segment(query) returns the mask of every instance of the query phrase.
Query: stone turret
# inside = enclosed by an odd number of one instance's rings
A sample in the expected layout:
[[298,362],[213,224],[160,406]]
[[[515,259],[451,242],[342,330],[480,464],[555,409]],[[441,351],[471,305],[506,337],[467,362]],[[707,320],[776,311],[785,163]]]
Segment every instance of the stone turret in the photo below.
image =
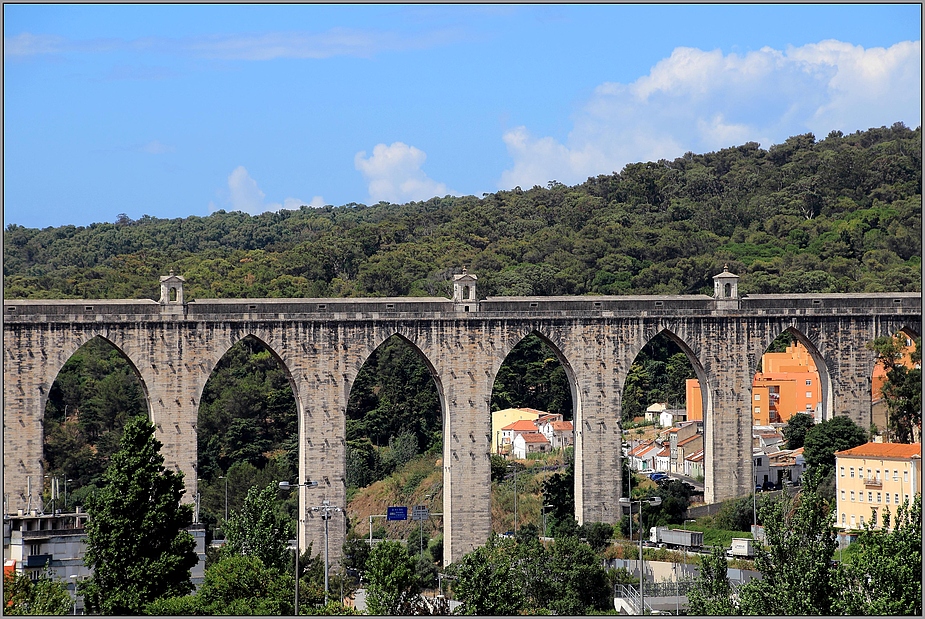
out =
[[161,295],[158,303],[165,305],[178,305],[182,306],[184,302],[183,289],[183,284],[186,280],[181,276],[175,275],[173,270],[170,270],[169,275],[160,277]]
[[478,302],[476,292],[476,286],[477,276],[468,273],[467,269],[464,267],[461,274],[454,276],[453,300],[457,311],[478,311]]
[[728,271],[728,265],[724,265],[723,272],[714,276],[714,298],[717,302],[718,308],[729,309],[736,308],[739,306],[738,285],[739,276]]

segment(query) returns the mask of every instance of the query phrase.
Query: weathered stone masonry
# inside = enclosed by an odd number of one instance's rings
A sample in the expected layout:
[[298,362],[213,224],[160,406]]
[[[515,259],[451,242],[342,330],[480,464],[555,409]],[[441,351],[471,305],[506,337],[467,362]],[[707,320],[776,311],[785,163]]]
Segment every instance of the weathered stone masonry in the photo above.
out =
[[[50,387],[67,358],[91,338],[99,335],[117,346],[137,370],[167,463],[185,475],[188,499],[196,494],[196,425],[199,400],[209,375],[226,350],[248,334],[258,338],[277,356],[290,377],[299,416],[300,478],[320,481],[319,488],[300,491],[301,541],[321,548],[324,523],[307,509],[325,499],[345,505],[345,413],[352,382],[369,355],[391,335],[400,335],[419,351],[431,369],[438,388],[444,418],[444,528],[446,561],[454,561],[487,539],[490,529],[489,495],[490,397],[495,375],[509,352],[533,331],[552,344],[571,382],[575,413],[576,475],[576,517],[581,521],[616,521],[620,482],[620,416],[623,382],[636,355],[651,338],[663,332],[679,343],[694,365],[704,396],[707,501],[720,500],[749,492],[751,378],[767,345],[784,330],[791,330],[812,352],[822,378],[824,417],[845,413],[866,428],[870,423],[870,379],[876,357],[864,345],[875,337],[906,329],[920,334],[921,298],[913,293],[854,295],[759,295],[738,299],[733,288],[718,298],[695,296],[497,298],[475,301],[473,275],[471,293],[461,298],[207,300],[183,302],[182,278],[163,278],[176,288],[158,302],[139,300],[4,301],[4,498],[7,511],[27,507],[29,478],[36,507],[42,473],[42,418]],[[332,526],[330,548],[336,558],[343,542],[343,526]]]

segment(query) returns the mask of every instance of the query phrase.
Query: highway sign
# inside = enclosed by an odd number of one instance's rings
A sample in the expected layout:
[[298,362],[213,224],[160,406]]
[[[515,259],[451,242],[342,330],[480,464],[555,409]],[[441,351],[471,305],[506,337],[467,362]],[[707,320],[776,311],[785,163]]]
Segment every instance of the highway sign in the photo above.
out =
[[391,506],[387,508],[387,521],[408,520],[407,510],[407,506]]
[[422,505],[417,505],[412,508],[412,520],[427,520],[429,517],[429,510],[426,506]]

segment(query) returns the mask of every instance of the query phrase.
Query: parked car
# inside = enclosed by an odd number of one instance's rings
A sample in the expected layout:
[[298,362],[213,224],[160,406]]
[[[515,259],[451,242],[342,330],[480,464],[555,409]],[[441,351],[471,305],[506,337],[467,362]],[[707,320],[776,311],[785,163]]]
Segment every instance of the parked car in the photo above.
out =
[[662,479],[667,479],[668,475],[662,472],[654,472],[649,475],[650,479],[657,482],[658,481]]

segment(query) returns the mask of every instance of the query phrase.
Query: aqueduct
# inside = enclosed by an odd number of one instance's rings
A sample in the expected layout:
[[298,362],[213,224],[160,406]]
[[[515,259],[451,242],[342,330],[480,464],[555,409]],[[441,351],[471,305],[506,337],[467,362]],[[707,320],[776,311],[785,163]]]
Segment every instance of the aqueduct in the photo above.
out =
[[[489,497],[490,401],[495,375],[509,352],[528,334],[537,333],[554,348],[569,377],[574,407],[576,516],[579,521],[618,520],[621,448],[620,414],[623,385],[633,360],[647,342],[662,332],[680,344],[694,366],[704,398],[705,498],[709,503],[750,492],[751,383],[762,354],[775,337],[787,329],[810,349],[822,380],[823,416],[848,415],[866,429],[870,423],[870,380],[876,356],[864,346],[874,338],[903,330],[921,334],[921,298],[919,293],[761,295],[738,297],[735,275],[725,272],[715,276],[715,296],[476,297],[474,275],[456,275],[453,298],[285,299],[183,299],[183,277],[163,276],[161,300],[5,300],[4,305],[4,490],[8,511],[26,507],[31,479],[42,479],[43,414],[51,386],[64,363],[89,339],[102,336],[121,351],[137,371],[167,464],[184,473],[188,497],[195,496],[197,451],[196,426],[200,396],[214,366],[231,346],[248,335],[259,338],[276,356],[288,373],[299,415],[300,477],[321,482],[315,490],[300,489],[301,542],[323,543],[324,522],[305,507],[323,499],[345,505],[345,412],[352,383],[369,355],[391,335],[405,338],[426,360],[438,387],[444,423],[444,557],[450,563],[486,541],[490,531]],[[336,557],[344,539],[343,527],[333,527],[330,547]]]

